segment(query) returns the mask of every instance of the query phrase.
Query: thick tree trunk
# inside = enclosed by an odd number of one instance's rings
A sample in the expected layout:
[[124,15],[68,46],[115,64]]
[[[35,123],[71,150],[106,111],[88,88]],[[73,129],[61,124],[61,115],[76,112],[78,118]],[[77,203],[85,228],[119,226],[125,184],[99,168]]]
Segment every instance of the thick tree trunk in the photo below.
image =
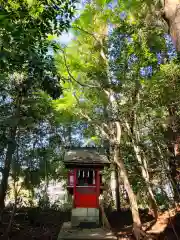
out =
[[15,139],[16,135],[17,127],[13,127],[15,128],[11,128],[9,134],[9,140],[7,148],[7,151],[5,159],[4,168],[2,174],[2,178],[0,186],[0,207],[1,211],[3,210],[5,203],[5,199],[8,186],[8,181],[10,169],[11,164],[13,155],[16,147]]
[[110,193],[111,192],[110,196],[112,197],[113,202],[113,206],[115,206],[115,210],[117,206],[116,205],[116,181],[115,172],[114,168],[111,172],[110,181],[110,191],[111,189]]
[[177,50],[178,51],[180,51],[180,1],[178,0],[164,0],[164,10],[165,18],[168,24],[170,33],[174,43]]
[[120,199],[119,184],[118,170],[119,170],[117,166],[117,165],[116,163],[111,173],[111,189],[114,205],[115,203],[115,209],[118,211],[120,211]]

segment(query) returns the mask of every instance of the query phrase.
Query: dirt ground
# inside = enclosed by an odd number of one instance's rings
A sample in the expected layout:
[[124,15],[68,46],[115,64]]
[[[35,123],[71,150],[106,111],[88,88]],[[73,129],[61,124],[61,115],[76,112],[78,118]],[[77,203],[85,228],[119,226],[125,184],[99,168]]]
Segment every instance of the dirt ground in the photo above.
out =
[[[68,221],[70,218],[70,212],[66,212],[56,211],[51,209],[47,210],[43,210],[36,208],[32,209],[19,209],[16,214],[14,218],[12,230],[8,240],[56,240],[62,224],[64,221]],[[6,236],[2,236],[5,234],[8,224],[10,216],[10,211],[6,210],[3,216],[3,225],[1,222],[0,229],[0,239],[4,240],[8,239],[8,237]]]
[[[153,215],[148,214],[148,210],[140,210],[140,214],[143,225],[143,230],[145,230],[148,235],[153,237],[153,239],[160,240],[180,240],[180,209],[171,209],[173,210],[165,211],[160,214],[158,219],[156,223],[152,216]],[[133,240],[135,239],[132,234],[132,218],[131,211],[127,209],[127,210],[119,212],[112,212],[109,216],[109,221],[110,221],[113,232],[118,235],[118,240]]]
[[[130,209],[122,209],[122,210],[118,212],[116,211],[109,213],[110,214],[107,213],[110,224],[111,224],[112,230],[115,234],[117,234],[119,240],[122,239],[131,239],[133,240],[134,238],[132,234],[132,223],[133,223],[132,219],[132,215]],[[149,222],[153,221],[153,217],[152,216],[148,214],[148,210],[139,210],[140,212],[142,222],[147,224]]]
[[[43,210],[36,208],[34,209],[18,209],[14,219],[13,224],[12,231],[9,238],[4,235],[6,231],[8,224],[10,216],[10,210],[6,210],[3,217],[2,222],[0,226],[0,240],[56,240],[62,224],[65,221],[70,221],[70,212],[65,212],[57,211],[50,209],[41,211]],[[141,217],[143,224],[144,229],[150,234],[154,236],[158,240],[175,240],[180,239],[180,211],[176,212],[173,210],[162,213],[159,217],[158,221],[154,224],[152,216],[148,214],[148,210],[140,210]],[[112,228],[112,231],[119,236],[119,240],[122,239],[134,239],[132,235],[132,220],[131,211],[128,209],[119,212],[115,211],[108,214],[108,218]]]

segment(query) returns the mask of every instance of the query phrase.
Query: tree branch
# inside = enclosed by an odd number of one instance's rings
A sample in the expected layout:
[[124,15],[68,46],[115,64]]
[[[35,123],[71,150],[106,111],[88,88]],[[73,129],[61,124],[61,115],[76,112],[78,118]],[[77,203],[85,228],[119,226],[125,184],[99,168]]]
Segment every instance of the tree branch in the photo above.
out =
[[63,53],[64,63],[67,71],[70,78],[78,84],[83,87],[91,87],[96,88],[99,86],[95,85],[84,84],[80,82],[75,78],[74,77],[71,73],[68,65],[67,62],[65,54],[65,50],[64,52],[61,48],[61,50]]
[[[72,26],[72,28],[77,29],[91,36],[97,41],[99,42],[99,41],[95,35],[95,33],[92,33],[88,31],[83,29],[84,28],[80,28],[79,26]],[[98,34],[105,37],[109,36],[106,34]]]

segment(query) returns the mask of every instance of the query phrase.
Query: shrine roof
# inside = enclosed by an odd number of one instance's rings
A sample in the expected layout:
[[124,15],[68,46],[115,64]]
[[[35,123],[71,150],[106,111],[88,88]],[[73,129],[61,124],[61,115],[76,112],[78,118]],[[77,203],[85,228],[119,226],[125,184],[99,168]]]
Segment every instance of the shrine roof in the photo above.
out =
[[109,166],[110,163],[107,157],[104,153],[98,152],[96,148],[79,148],[75,149],[72,149],[65,152],[64,161],[65,164],[68,165],[106,165],[108,164]]

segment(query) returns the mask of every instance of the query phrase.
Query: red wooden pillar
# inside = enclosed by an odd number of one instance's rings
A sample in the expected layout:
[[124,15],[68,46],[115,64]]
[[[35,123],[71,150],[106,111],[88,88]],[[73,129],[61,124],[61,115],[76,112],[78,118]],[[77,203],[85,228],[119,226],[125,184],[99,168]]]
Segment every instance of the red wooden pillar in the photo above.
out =
[[99,203],[100,189],[100,176],[99,169],[97,169],[96,172],[96,187],[97,201],[97,207],[99,207]]
[[76,207],[76,203],[75,205],[76,201],[76,191],[77,177],[77,170],[75,167],[74,172],[74,180],[73,193],[74,197],[73,204],[74,209]]

